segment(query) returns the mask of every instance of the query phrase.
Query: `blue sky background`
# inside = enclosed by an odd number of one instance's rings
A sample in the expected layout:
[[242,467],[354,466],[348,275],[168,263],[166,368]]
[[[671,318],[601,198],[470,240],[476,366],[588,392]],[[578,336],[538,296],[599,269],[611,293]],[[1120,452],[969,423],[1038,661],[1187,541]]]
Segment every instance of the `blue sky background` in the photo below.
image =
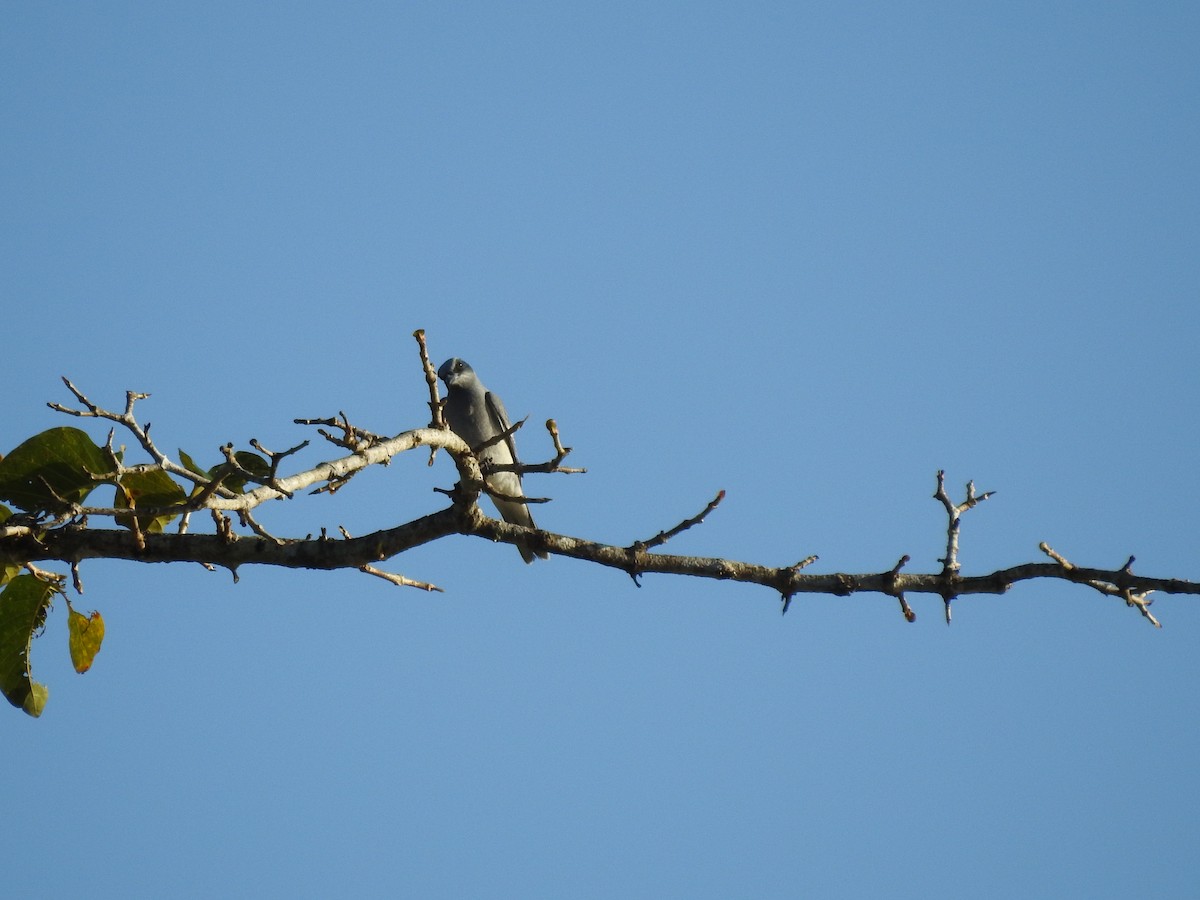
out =
[[[908,552],[911,571],[936,571],[945,533],[933,475],[999,492],[965,520],[961,561],[969,575],[1040,558],[1043,539],[1076,562],[1200,580],[1196,407],[1200,296],[1200,12],[1180,3],[203,4],[8,4],[0,31],[0,299],[4,312],[4,448],[65,420],[43,404],[67,399],[62,374],[111,407],[131,388],[154,394],[138,408],[163,446],[214,462],[224,441],[286,447],[309,435],[291,419],[337,413],[382,433],[425,424],[428,411],[411,331],[426,328],[435,358],[466,357],[516,416],[556,417],[587,476],[529,478],[528,490],[556,498],[536,513],[545,528],[625,545],[677,523],[725,488],[722,508],[667,549],[783,565],[817,552],[817,571],[883,571]],[[652,576],[638,590],[625,575],[560,558],[526,567],[512,548],[456,537],[393,560],[390,568],[446,588],[432,597],[359,574],[243,570],[240,584],[197,567],[88,562],[79,607],[103,611],[109,637],[90,674],[69,671],[63,602],[33,653],[51,699],[42,719],[0,715],[8,771],[0,861],[12,896],[1031,897],[1195,896],[1199,886],[1198,600],[1159,596],[1160,632],[1116,601],[1058,583],[1022,584],[1006,596],[959,600],[949,629],[936,598],[916,596],[911,626],[887,597],[798,598],[786,618],[765,589]],[[259,516],[276,532],[369,531],[436,509],[454,471],[413,454],[329,497],[295,499]],[[535,426],[519,436],[527,460],[550,454]],[[335,455],[314,445],[304,464]]]

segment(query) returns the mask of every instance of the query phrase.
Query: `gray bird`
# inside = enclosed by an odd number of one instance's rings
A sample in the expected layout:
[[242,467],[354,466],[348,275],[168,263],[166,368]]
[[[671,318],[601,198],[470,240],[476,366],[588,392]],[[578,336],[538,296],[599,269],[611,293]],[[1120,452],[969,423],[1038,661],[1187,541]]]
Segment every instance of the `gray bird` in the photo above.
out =
[[[443,411],[449,427],[474,450],[512,426],[500,397],[486,389],[471,367],[461,359],[453,358],[443,363],[437,374],[447,387],[447,397]],[[530,528],[536,528],[527,504],[505,500],[492,496],[493,502],[505,522]],[[505,440],[498,441],[477,454],[481,462],[502,465],[516,463],[518,459],[513,438],[510,434]],[[486,479],[488,486],[508,496],[523,496],[520,473],[507,471],[491,472]],[[517,546],[525,563],[531,563],[536,555],[544,560],[549,557],[545,551],[532,551],[523,540]]]

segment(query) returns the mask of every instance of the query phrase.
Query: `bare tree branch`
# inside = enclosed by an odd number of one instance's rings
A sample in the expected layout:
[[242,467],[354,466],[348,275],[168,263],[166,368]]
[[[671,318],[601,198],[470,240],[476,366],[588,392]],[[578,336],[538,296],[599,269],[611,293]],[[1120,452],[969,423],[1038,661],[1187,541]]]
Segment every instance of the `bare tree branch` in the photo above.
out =
[[144,534],[145,547],[140,547],[128,531],[64,526],[35,537],[23,533],[0,539],[0,561],[60,560],[72,564],[88,558],[124,559],[145,562],[196,562],[236,570],[245,564],[318,569],[359,568],[386,560],[416,546],[456,533],[509,543],[524,539],[531,547],[628,572],[681,575],[762,585],[789,601],[796,594],[827,594],[841,596],[869,592],[900,598],[906,619],[916,618],[901,595],[915,593],[957,597],[976,594],[1002,594],[1019,582],[1036,579],[1058,579],[1087,586],[1126,600],[1150,620],[1145,597],[1151,590],[1174,594],[1200,594],[1200,583],[1134,574],[1128,566],[1110,570],[1051,562],[1021,564],[974,577],[951,573],[903,574],[899,565],[879,573],[803,573],[803,564],[778,567],[718,558],[651,553],[636,546],[622,547],[553,532],[528,530],[482,514],[475,493],[464,494],[453,506],[404,524],[360,537],[336,540],[325,537],[277,542],[258,537],[240,537],[226,531],[220,534]]
[[424,376],[430,395],[429,405],[431,412],[430,428],[443,429],[447,427],[443,415],[442,402],[439,398],[437,384],[437,374],[428,354],[424,329],[418,329],[412,333],[417,342]]
[[[129,431],[154,462],[136,466],[123,466],[110,430],[106,450],[115,470],[101,479],[118,483],[128,474],[158,469],[194,485],[186,501],[167,506],[134,505],[138,499],[126,490],[124,508],[88,507],[56,496],[62,507],[51,514],[16,514],[0,525],[0,564],[30,566],[34,561],[59,560],[70,566],[76,589],[81,590],[80,561],[99,558],[152,562],[190,562],[237,571],[246,564],[315,569],[355,569],[400,585],[440,591],[436,586],[379,570],[377,564],[422,544],[455,534],[514,544],[624,571],[639,585],[645,574],[681,575],[759,585],[778,593],[785,613],[795,595],[877,593],[895,598],[906,621],[916,620],[905,594],[923,593],[941,596],[949,623],[951,600],[969,594],[1003,594],[1015,583],[1037,579],[1066,580],[1122,600],[1157,627],[1160,623],[1150,611],[1150,593],[1200,594],[1200,583],[1134,574],[1132,556],[1117,570],[1074,565],[1043,542],[1040,547],[1052,562],[1022,564],[979,575],[962,576],[959,559],[962,514],[995,495],[993,491],[977,494],[973,482],[967,482],[965,499],[955,504],[945,488],[945,472],[938,471],[934,496],[947,512],[946,549],[940,573],[903,573],[911,558],[905,554],[888,570],[861,574],[805,572],[819,557],[812,555],[792,565],[776,566],[725,559],[651,552],[676,536],[701,524],[725,497],[720,491],[700,513],[625,547],[514,525],[484,514],[478,500],[485,493],[501,496],[486,485],[487,470],[467,445],[444,425],[435,372],[421,330],[415,335],[430,396],[431,425],[386,438],[352,425],[346,416],[293,420],[317,428],[322,437],[348,454],[289,475],[280,474],[281,464],[297,455],[309,441],[276,453],[251,440],[251,445],[266,458],[266,473],[249,470],[229,442],[220,448],[225,461],[207,475],[175,462],[161,452],[134,414],[136,402],[149,395],[129,391],[123,412],[110,412],[96,404],[66,378],[62,379],[82,408],[48,404],[64,414],[108,420]],[[385,465],[396,455],[421,447],[445,450],[454,462],[459,479],[453,488],[433,489],[449,498],[450,506],[408,522],[356,538],[342,528],[342,537],[274,537],[256,519],[253,512],[268,501],[294,498],[304,490],[332,493],[369,465]],[[554,419],[545,422],[555,453],[546,463],[510,467],[522,473],[570,473],[586,471],[560,466],[572,449],[563,445]],[[214,534],[188,532],[189,514],[207,508],[213,517]],[[138,522],[182,515],[178,534],[155,533]],[[90,527],[89,518],[108,517],[127,527],[107,529]],[[235,522],[251,534],[236,533]]]

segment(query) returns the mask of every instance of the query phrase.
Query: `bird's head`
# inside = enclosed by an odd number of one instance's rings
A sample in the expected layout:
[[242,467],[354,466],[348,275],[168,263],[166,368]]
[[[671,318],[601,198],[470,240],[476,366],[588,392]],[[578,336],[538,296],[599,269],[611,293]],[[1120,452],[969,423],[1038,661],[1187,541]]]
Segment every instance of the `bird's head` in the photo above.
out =
[[443,363],[438,372],[438,376],[445,384],[448,390],[458,387],[466,387],[476,378],[473,369],[464,361],[458,358],[451,358]]

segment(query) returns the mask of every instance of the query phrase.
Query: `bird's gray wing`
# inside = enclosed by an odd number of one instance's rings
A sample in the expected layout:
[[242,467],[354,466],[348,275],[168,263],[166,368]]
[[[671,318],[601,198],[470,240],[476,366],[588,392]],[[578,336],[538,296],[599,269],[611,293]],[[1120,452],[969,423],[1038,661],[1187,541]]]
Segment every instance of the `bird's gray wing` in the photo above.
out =
[[[498,434],[507,431],[511,426],[506,410],[500,398],[494,393],[489,391],[485,395],[485,402],[488,415]],[[508,448],[514,464],[519,464],[513,434],[508,434],[504,441]],[[518,479],[521,480],[521,473],[517,472]]]
[[[530,528],[536,528],[530,511],[526,503],[515,501],[504,501],[493,496],[492,500],[503,518],[510,523],[517,524]],[[492,426],[498,430],[494,433],[503,433],[511,427],[507,413],[500,398],[492,392],[486,392],[485,397],[485,409]],[[534,551],[523,541],[519,541],[517,545],[524,562],[530,563],[537,557],[544,559],[550,558],[545,550]],[[513,463],[519,464],[513,435],[510,434],[504,439]],[[521,472],[516,472],[517,484],[515,490],[506,490],[511,494],[521,497]]]

